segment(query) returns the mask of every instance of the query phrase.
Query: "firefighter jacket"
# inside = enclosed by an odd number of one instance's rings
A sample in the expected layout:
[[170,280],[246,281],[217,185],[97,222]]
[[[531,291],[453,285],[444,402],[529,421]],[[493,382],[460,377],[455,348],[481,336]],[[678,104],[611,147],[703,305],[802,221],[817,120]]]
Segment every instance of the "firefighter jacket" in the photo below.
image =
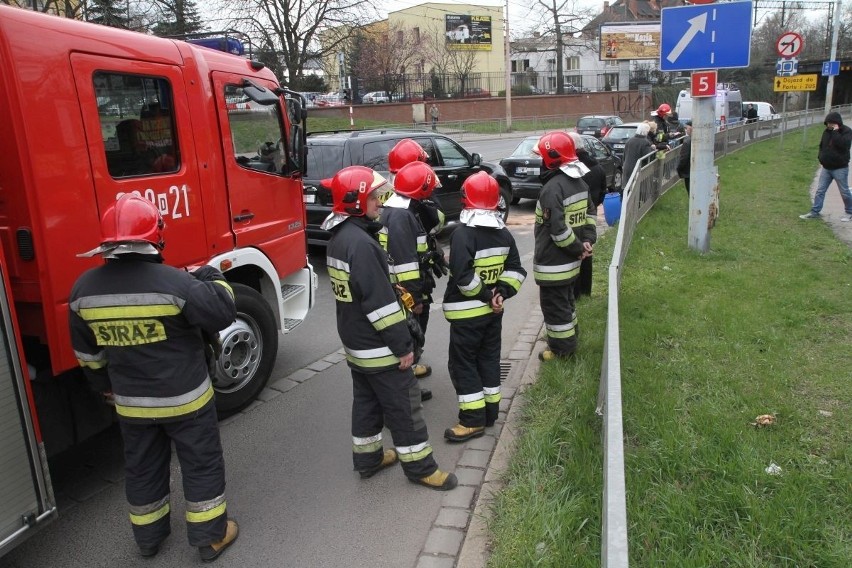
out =
[[408,330],[405,313],[390,282],[390,275],[386,253],[371,233],[377,233],[381,225],[360,217],[351,217],[332,230],[332,237],[327,246],[327,267],[336,304],[337,326],[349,366],[364,373],[375,373],[398,367],[400,357],[412,352],[413,348],[411,336]]
[[450,248],[450,275],[443,302],[443,312],[448,321],[453,322],[487,316],[493,313],[490,304],[495,289],[506,299],[516,295],[526,277],[526,270],[521,266],[520,256],[513,237],[508,229],[465,225],[455,230],[451,237]]
[[390,256],[390,268],[393,280],[411,293],[416,303],[422,303],[434,289],[434,279],[424,271],[428,265],[427,257],[429,250],[426,231],[414,210],[417,201],[395,194],[384,204],[381,221],[388,232],[380,234],[380,241]]
[[236,319],[236,311],[232,290],[219,270],[205,266],[193,274],[162,264],[159,255],[127,254],[108,261],[105,265],[86,271],[73,286],[69,301],[69,319],[73,348],[80,364],[89,375],[106,370],[115,399],[117,413],[120,419],[131,421],[172,421],[182,419],[212,403],[214,392],[208,372],[204,334],[213,337]]
[[543,184],[537,204],[534,233],[535,239],[534,262],[533,270],[536,283],[540,286],[556,286],[567,285],[578,275],[581,263],[580,257],[583,252],[582,242],[594,243],[596,239],[596,209],[590,198],[587,185],[578,177],[571,177],[561,169],[545,172],[542,176]]

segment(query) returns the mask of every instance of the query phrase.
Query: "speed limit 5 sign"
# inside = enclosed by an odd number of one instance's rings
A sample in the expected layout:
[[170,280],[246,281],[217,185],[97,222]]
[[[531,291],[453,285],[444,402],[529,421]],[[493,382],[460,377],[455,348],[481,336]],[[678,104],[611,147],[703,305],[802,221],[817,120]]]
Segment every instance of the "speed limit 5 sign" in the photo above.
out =
[[716,95],[717,73],[716,71],[701,71],[699,72],[693,72],[691,78],[691,85],[692,97],[707,97]]

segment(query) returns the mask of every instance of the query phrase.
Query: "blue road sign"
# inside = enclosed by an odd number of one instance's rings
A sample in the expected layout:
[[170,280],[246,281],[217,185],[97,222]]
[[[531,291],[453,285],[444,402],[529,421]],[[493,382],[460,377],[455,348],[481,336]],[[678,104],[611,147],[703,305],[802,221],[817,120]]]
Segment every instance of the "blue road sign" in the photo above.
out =
[[840,74],[840,61],[824,61],[823,63],[821,76],[836,76]]
[[661,13],[661,40],[660,71],[682,71],[689,70],[745,67],[749,66],[752,13],[752,1],[740,2],[718,3],[680,7],[664,8]]

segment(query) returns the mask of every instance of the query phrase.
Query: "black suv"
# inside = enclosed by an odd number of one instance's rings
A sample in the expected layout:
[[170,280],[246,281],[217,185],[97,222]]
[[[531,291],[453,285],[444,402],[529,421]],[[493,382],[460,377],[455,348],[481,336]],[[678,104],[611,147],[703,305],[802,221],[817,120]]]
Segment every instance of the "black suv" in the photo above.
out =
[[388,169],[387,155],[398,141],[405,138],[410,138],[418,142],[429,155],[428,163],[438,175],[441,185],[432,195],[444,212],[449,223],[456,221],[462,208],[460,196],[461,185],[470,175],[485,170],[499,182],[501,194],[500,208],[508,217],[508,205],[513,199],[511,182],[501,166],[483,161],[478,153],[470,153],[452,139],[439,133],[423,130],[372,129],[372,130],[323,132],[308,134],[307,139],[307,170],[304,179],[308,243],[323,246],[331,235],[319,227],[332,209],[331,189],[322,185],[321,180],[331,178],[342,168],[352,165],[365,165],[387,176]]

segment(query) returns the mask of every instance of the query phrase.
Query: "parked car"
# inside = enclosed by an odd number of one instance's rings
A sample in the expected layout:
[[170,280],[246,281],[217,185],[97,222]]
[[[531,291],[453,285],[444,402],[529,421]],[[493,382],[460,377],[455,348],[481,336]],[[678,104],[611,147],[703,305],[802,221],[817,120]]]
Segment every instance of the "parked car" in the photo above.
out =
[[601,140],[618,158],[623,160],[624,150],[625,145],[628,139],[635,135],[636,129],[640,122],[633,122],[629,123],[625,123],[612,127]]
[[331,93],[327,94],[321,95],[315,99],[315,105],[319,107],[338,106],[343,106],[346,102],[341,94],[337,93]]
[[390,102],[390,98],[386,91],[375,91],[366,93],[362,98],[362,103],[367,104],[373,104],[386,103]]
[[612,127],[623,124],[622,119],[617,116],[594,115],[590,116],[585,116],[579,119],[575,131],[580,134],[591,135],[599,139],[605,136]]
[[[513,204],[518,202],[521,198],[538,199],[542,185],[540,177],[542,169],[542,162],[540,156],[532,152],[541,136],[530,136],[523,139],[510,156],[501,160],[500,164],[505,171],[512,183],[514,198]],[[620,189],[622,181],[621,159],[600,141],[591,135],[581,135],[586,149],[600,164],[606,173],[607,187],[611,189]]]
[[780,119],[781,115],[776,110],[773,105],[767,102],[755,101],[747,101],[742,103],[743,113],[744,118],[749,105],[753,105],[757,110],[759,121],[774,120]]
[[466,90],[462,98],[484,98],[491,97],[491,93],[487,90],[482,88],[477,87],[473,87]]
[[404,138],[410,138],[418,142],[429,155],[429,163],[438,175],[441,185],[433,195],[445,214],[449,224],[457,221],[462,208],[460,191],[462,183],[471,175],[479,171],[486,171],[498,181],[501,193],[500,206],[506,219],[513,196],[512,183],[500,165],[483,161],[478,153],[470,153],[450,137],[431,131],[407,129],[393,130],[376,129],[370,130],[311,133],[307,137],[308,156],[306,173],[304,177],[304,199],[306,206],[308,243],[323,246],[331,235],[319,227],[331,210],[332,202],[330,189],[322,184],[322,180],[332,178],[341,168],[352,165],[362,165],[370,167],[386,176],[388,169],[387,157],[389,152],[398,141]]

